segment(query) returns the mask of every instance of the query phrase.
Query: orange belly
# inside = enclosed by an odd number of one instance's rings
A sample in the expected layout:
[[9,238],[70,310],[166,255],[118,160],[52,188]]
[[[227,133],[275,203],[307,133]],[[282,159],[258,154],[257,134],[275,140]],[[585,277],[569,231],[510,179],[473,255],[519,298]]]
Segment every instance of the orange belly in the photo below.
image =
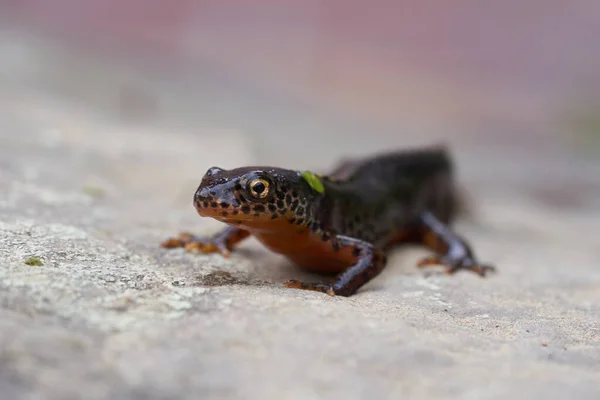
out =
[[301,268],[314,272],[329,273],[338,273],[344,271],[355,263],[357,257],[352,255],[352,250],[343,248],[336,251],[332,248],[330,241],[323,241],[320,235],[316,235],[306,228],[298,228],[294,231],[292,227],[291,232],[280,232],[276,233],[262,232],[252,232],[257,239],[266,247],[274,252],[285,256]]

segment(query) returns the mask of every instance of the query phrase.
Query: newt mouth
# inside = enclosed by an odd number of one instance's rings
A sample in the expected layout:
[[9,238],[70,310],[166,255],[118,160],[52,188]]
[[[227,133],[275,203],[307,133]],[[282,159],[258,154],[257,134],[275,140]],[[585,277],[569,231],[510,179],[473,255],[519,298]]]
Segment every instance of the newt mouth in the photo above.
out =
[[197,212],[200,216],[213,218],[226,223],[241,223],[245,221],[261,219],[270,219],[273,217],[270,214],[266,213],[263,205],[256,205],[252,206],[247,204],[241,205],[237,204],[233,205],[225,201],[211,200],[213,201],[195,201],[195,207]]
[[220,217],[226,218],[232,216],[238,215],[241,213],[239,205],[234,206],[228,202],[216,200],[209,200],[195,199],[194,205],[199,215],[203,217],[211,217],[220,219]]

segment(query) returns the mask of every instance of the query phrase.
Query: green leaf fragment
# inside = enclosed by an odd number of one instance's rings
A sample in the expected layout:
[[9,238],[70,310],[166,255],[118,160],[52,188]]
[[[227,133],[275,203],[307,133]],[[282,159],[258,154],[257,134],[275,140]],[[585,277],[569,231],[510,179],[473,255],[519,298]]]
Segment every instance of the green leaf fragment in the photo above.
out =
[[29,257],[29,258],[25,260],[25,264],[31,266],[39,266],[43,265],[43,263],[41,259],[37,257]]
[[320,179],[313,173],[309,171],[305,171],[301,173],[302,176],[312,189],[319,193],[324,193],[325,189]]
[[92,197],[96,198],[100,198],[104,196],[104,190],[100,188],[94,187],[84,187],[83,190],[84,193]]

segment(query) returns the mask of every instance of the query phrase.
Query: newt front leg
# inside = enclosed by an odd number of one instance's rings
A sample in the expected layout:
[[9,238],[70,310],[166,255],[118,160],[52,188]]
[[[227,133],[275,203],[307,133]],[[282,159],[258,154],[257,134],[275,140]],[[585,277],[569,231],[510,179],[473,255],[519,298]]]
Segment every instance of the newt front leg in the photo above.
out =
[[423,229],[422,244],[434,250],[437,254],[425,258],[419,261],[418,267],[425,267],[435,265],[445,265],[447,273],[452,274],[462,269],[471,271],[481,276],[485,276],[486,273],[495,271],[495,267],[488,265],[479,263],[475,258],[472,251],[466,242],[461,238],[446,225],[429,212],[424,212],[420,218],[420,223]]
[[370,243],[346,236],[336,235],[331,238],[329,243],[332,252],[336,253],[342,258],[350,260],[354,264],[342,273],[338,275],[333,283],[307,283],[294,280],[290,280],[285,283],[285,287],[298,289],[311,290],[326,293],[330,295],[350,296],[380,273],[385,266],[387,261],[386,257],[381,250],[377,249]]
[[169,238],[160,245],[165,248],[173,248],[184,247],[188,252],[197,251],[204,253],[220,253],[225,257],[229,257],[230,253],[236,245],[250,235],[248,231],[232,226],[228,226],[222,231],[209,238],[202,238],[186,232],[182,233],[177,238]]

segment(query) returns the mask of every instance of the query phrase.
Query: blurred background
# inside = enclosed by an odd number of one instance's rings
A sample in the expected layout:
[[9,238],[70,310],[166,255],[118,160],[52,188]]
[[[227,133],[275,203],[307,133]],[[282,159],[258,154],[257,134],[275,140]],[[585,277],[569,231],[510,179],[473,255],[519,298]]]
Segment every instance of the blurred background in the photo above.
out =
[[[293,167],[327,167],[341,156],[397,147],[447,142],[459,153],[486,154],[469,165],[477,167],[471,179],[492,180],[491,174],[499,165],[518,179],[526,160],[550,179],[557,175],[591,183],[578,173],[596,162],[600,145],[600,2],[588,0],[566,2],[553,0],[487,2],[460,0],[447,4],[434,0],[416,1],[241,1],[139,0],[90,2],[70,0],[5,0],[0,3],[0,82],[5,106],[19,99],[37,97],[68,107],[70,113],[88,112],[125,123],[142,124],[167,133],[174,129],[194,135],[214,135],[215,130],[233,130],[247,138],[244,143],[260,162]],[[228,146],[213,139],[213,146]]]

